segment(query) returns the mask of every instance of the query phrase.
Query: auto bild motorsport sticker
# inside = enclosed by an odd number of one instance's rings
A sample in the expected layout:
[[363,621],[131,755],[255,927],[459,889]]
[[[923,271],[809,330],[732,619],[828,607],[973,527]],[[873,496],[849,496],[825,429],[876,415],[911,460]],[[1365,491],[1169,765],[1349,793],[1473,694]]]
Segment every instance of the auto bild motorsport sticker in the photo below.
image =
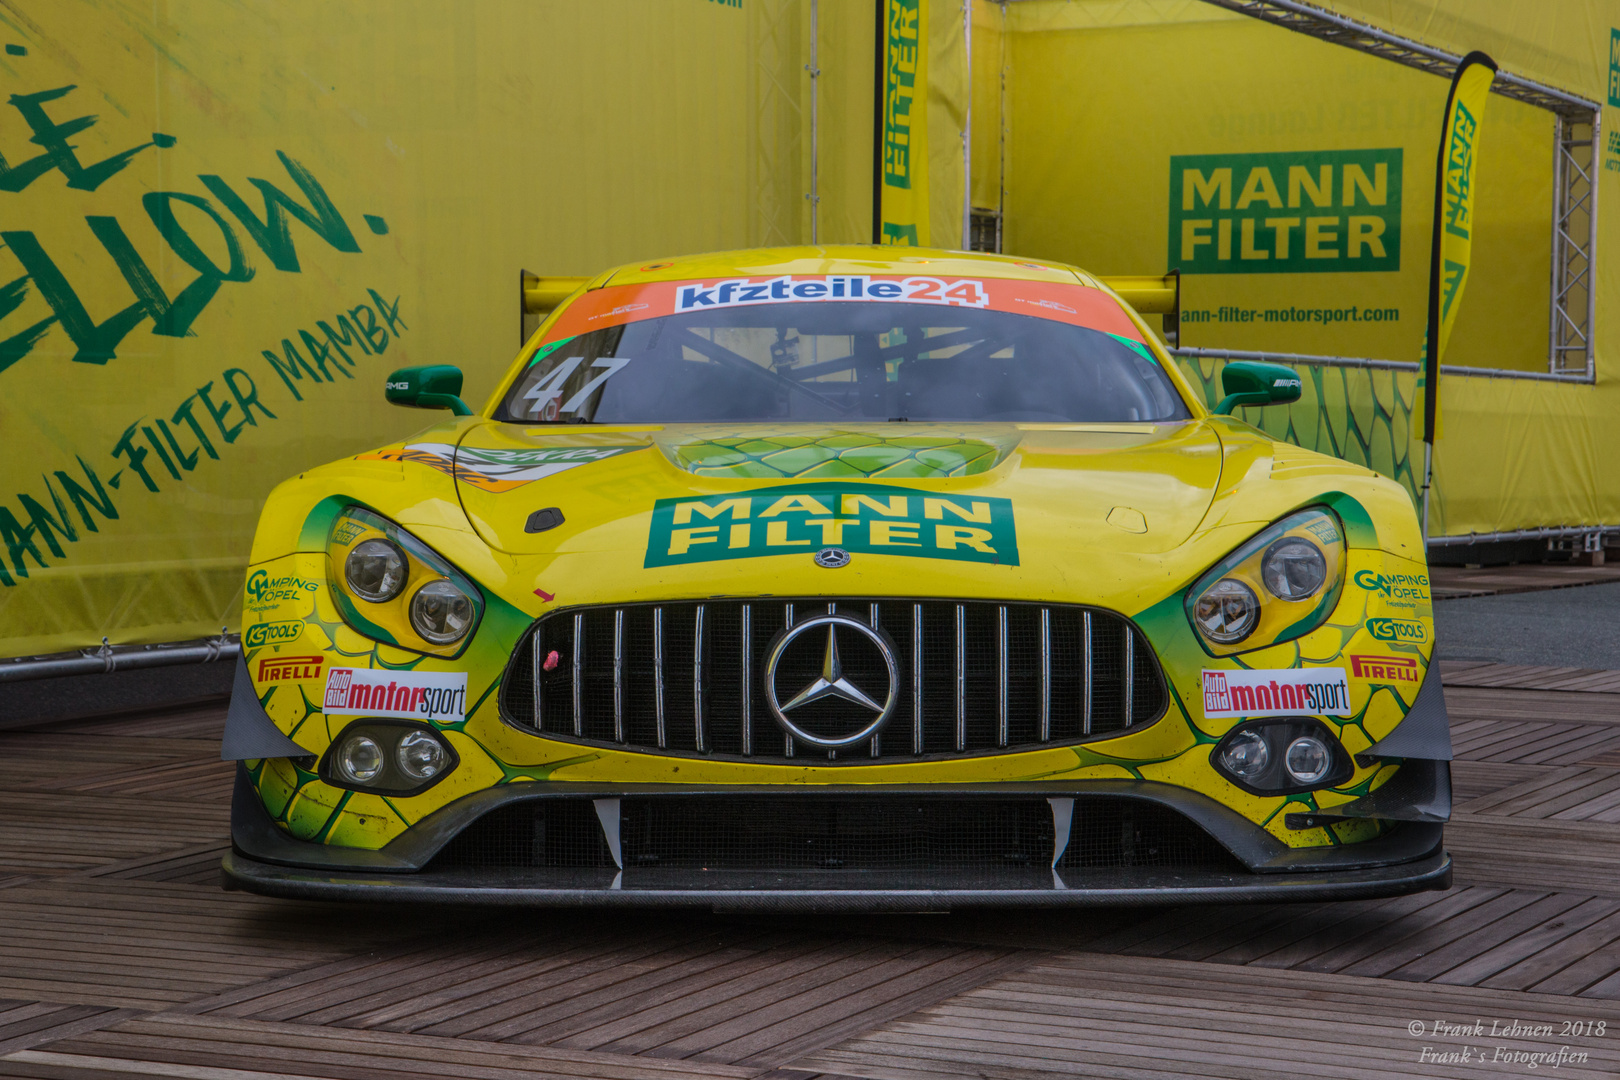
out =
[[345,668],[331,668],[325,686],[324,711],[329,715],[363,714],[367,716],[412,718],[424,720],[457,721],[464,719],[468,676],[466,672],[423,672]]
[[1422,644],[1428,642],[1428,631],[1422,623],[1414,620],[1391,618],[1374,618],[1366,620],[1366,628],[1372,637],[1381,641],[1398,642],[1412,644]]
[[247,647],[258,647],[266,645],[284,644],[300,639],[305,626],[304,620],[285,620],[256,624],[248,627],[245,633],[244,642]]
[[743,493],[657,500],[652,515],[644,567],[654,567],[800,553],[808,556],[828,546],[856,552],[1010,565],[1019,564],[1012,501],[973,494],[950,494],[873,484],[823,482],[758,488]]
[[396,460],[424,465],[455,477],[459,481],[484,491],[498,493],[512,490],[534,481],[583,465],[646,448],[646,444],[622,446],[511,448],[477,448],[440,443],[419,443],[359,455],[365,460]]
[[1351,655],[1352,671],[1355,677],[1387,683],[1404,683],[1416,686],[1421,680],[1420,663],[1416,657],[1398,657],[1375,655]]
[[1203,670],[1204,714],[1209,719],[1290,715],[1351,716],[1347,673],[1342,667],[1301,669]]

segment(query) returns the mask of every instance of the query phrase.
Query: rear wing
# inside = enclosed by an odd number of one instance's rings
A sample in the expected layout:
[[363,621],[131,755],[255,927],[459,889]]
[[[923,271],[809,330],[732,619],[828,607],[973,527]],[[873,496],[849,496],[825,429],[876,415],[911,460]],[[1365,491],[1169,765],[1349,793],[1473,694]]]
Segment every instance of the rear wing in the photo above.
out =
[[1178,270],[1172,270],[1164,276],[1113,276],[1095,278],[1114,292],[1141,315],[1159,314],[1163,316],[1162,333],[1167,344],[1172,347],[1179,346],[1180,276]]
[[[1172,348],[1179,344],[1180,282],[1179,271],[1173,270],[1162,276],[1117,276],[1097,278],[1141,315],[1163,315],[1163,337]],[[520,271],[520,345],[529,339],[542,317],[592,279],[585,277],[542,277],[527,271]]]
[[587,277],[542,277],[525,270],[520,270],[520,346],[528,341],[544,316],[556,308],[563,300],[592,280]]

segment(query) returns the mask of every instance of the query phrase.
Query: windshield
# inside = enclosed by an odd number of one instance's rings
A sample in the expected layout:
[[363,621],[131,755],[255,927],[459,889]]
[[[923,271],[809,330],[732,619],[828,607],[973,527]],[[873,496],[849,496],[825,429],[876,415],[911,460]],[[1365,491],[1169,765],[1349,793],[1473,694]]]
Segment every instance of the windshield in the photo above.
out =
[[892,303],[772,303],[668,315],[594,330],[543,345],[507,396],[496,419],[522,423],[647,423],[810,421],[949,421],[1104,422],[1177,420],[1190,416],[1169,378],[1144,345],[1116,335],[1046,318],[991,310]]

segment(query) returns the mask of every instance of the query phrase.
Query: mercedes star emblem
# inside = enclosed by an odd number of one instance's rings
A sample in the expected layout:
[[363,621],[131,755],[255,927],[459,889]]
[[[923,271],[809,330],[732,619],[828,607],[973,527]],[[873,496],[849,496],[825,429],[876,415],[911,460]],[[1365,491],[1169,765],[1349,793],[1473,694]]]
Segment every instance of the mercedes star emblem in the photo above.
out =
[[845,549],[834,547],[827,547],[816,553],[814,560],[818,566],[831,569],[841,568],[848,565],[851,560],[850,554]]
[[[778,724],[795,739],[816,747],[833,750],[865,741],[878,732],[890,719],[898,700],[899,671],[892,645],[880,631],[855,618],[831,612],[801,620],[780,634],[770,649],[764,672],[765,688],[769,707]],[[801,637],[824,626],[827,630],[820,674],[783,704],[776,688],[779,665],[790,646]],[[845,677],[837,640],[840,632],[857,634],[876,648],[886,666],[887,684],[880,699]],[[832,737],[810,733],[787,714],[816,702],[830,699],[849,703],[857,729],[847,735]]]

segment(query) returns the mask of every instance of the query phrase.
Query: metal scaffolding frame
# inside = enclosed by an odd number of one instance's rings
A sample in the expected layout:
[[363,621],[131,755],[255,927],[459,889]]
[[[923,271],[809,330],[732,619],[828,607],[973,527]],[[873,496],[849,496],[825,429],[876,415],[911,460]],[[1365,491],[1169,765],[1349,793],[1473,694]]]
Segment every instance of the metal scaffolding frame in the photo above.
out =
[[1600,166],[1600,111],[1583,118],[1560,114],[1556,117],[1553,178],[1554,210],[1552,237],[1549,366],[1552,373],[1581,375],[1590,381],[1595,375],[1593,336],[1595,303],[1594,264],[1597,229],[1597,170]]
[[[1491,92],[1552,112],[1555,118],[1552,253],[1548,373],[1588,382],[1596,378],[1593,345],[1597,195],[1596,172],[1600,159],[1601,104],[1506,71],[1497,73]],[[1208,4],[1450,79],[1462,57],[1297,0],[1205,0]]]

